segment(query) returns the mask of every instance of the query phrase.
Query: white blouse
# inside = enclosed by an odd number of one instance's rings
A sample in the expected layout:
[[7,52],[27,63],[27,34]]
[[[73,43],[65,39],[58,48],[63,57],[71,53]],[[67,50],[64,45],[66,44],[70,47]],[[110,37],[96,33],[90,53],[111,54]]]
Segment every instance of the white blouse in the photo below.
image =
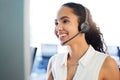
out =
[[[98,80],[99,73],[102,65],[103,64],[105,59],[108,55],[97,51],[90,45],[89,48],[83,57],[81,58],[80,59],[78,63],[79,64],[77,68],[76,72],[73,78],[73,80]],[[52,72],[54,80],[67,80],[67,55],[69,54],[57,54],[53,56],[52,56],[50,60],[52,60]]]

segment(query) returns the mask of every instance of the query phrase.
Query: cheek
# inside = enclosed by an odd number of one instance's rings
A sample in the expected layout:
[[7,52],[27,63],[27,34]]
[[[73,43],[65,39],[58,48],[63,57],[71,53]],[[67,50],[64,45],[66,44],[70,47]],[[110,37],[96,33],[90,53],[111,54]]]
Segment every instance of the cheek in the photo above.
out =
[[69,24],[69,31],[76,32],[80,31],[79,30],[78,28],[79,24],[75,21],[73,21],[73,24],[72,22],[70,26]]
[[78,27],[77,26],[73,26],[72,28],[72,25],[70,29],[69,27],[69,31],[72,33],[78,33]]

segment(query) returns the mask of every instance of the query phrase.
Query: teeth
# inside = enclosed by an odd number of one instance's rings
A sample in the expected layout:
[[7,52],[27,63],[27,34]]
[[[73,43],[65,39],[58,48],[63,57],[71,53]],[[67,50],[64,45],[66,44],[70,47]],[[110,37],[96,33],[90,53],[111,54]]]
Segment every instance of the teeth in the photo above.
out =
[[63,34],[59,35],[59,37],[63,37],[67,35],[68,34]]

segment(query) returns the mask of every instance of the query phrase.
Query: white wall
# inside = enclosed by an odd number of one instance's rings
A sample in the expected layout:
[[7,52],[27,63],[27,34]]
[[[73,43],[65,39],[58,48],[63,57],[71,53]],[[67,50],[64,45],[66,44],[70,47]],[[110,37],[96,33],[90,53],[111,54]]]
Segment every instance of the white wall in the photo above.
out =
[[31,45],[34,46],[40,46],[41,43],[55,43],[59,44],[59,41],[54,34],[54,20],[56,17],[57,12],[61,5],[62,4],[70,1],[82,3],[84,5],[88,8],[90,9],[92,15],[94,20],[100,28],[102,32],[105,39],[105,41],[107,44],[108,45],[120,45],[120,36],[119,38],[120,33],[119,29],[120,23],[119,25],[120,17],[120,13],[119,8],[120,6],[118,0],[58,0],[52,0],[54,1],[46,0],[41,1],[39,0],[29,0],[31,1],[30,6],[30,14],[31,32]]

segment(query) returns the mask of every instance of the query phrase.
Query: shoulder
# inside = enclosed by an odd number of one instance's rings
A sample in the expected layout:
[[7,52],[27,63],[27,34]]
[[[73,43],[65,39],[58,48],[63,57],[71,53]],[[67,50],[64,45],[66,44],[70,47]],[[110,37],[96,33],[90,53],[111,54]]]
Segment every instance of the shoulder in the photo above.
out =
[[51,68],[53,63],[59,60],[62,60],[65,55],[66,54],[61,54],[63,53],[59,54],[56,54],[52,56],[51,57],[49,60],[48,64],[48,68]]
[[115,69],[118,69],[118,66],[115,60],[116,59],[111,58],[113,57],[108,56],[108,58],[107,56],[103,65],[103,68],[108,69],[106,70],[111,71]]
[[105,80],[119,80],[119,71],[118,66],[116,62],[112,57],[108,56],[107,56],[102,66],[100,73]]
[[56,54],[51,57],[49,61],[50,62],[52,62],[56,59],[60,59],[64,57],[66,55],[63,53],[58,53],[60,54]]
[[108,56],[105,60],[104,65],[106,67],[117,66],[115,59],[111,58],[113,57]]
[[61,58],[65,55],[63,54],[56,54],[52,56],[49,60],[47,68],[47,76],[46,74],[47,80],[53,80],[52,68],[53,64],[56,60],[63,59]]

